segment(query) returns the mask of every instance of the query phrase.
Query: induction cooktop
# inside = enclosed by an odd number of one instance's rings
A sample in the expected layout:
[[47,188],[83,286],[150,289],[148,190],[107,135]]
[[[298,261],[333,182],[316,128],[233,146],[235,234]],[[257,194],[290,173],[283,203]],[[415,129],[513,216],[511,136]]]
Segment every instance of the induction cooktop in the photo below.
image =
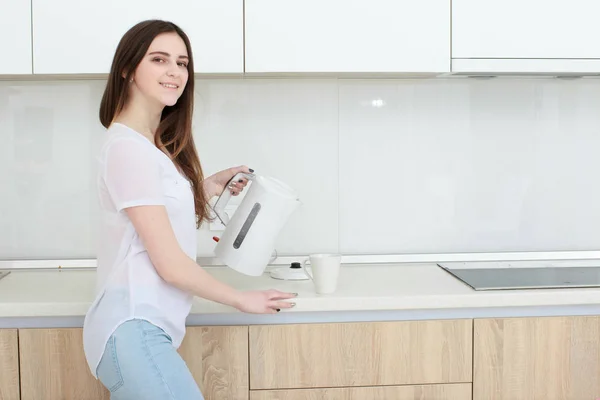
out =
[[572,288],[583,288],[600,287],[600,266],[591,266],[579,267],[575,266],[553,267],[534,267],[484,268],[455,268],[442,264],[437,265],[444,270],[477,291],[494,290],[537,289]]

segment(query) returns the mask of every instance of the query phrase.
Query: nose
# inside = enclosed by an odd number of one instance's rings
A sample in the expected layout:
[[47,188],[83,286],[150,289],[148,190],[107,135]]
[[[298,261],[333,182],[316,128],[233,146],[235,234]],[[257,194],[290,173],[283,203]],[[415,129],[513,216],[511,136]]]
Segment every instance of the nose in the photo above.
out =
[[177,63],[171,63],[168,68],[167,71],[167,75],[170,77],[176,77],[179,75],[179,71]]

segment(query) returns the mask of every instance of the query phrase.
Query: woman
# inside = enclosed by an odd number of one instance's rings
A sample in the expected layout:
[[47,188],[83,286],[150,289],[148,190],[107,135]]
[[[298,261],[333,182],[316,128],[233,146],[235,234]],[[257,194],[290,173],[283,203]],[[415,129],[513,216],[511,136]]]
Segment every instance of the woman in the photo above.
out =
[[185,321],[194,295],[234,307],[246,313],[275,313],[294,304],[286,301],[296,295],[273,290],[240,292],[216,280],[196,264],[196,230],[208,216],[208,199],[227,189],[238,195],[248,181],[243,180],[224,188],[237,172],[252,172],[245,166],[228,169],[204,179],[191,132],[194,86],[192,51],[188,38],[180,28],[169,22],[153,20],[138,23],[124,35],[117,48],[100,108],[100,120],[109,132],[100,154],[98,182],[101,210],[102,243],[98,256],[98,295],[87,314],[84,323],[84,348],[90,370],[110,392],[112,400],[203,399],[202,395],[185,363],[176,351],[185,335]]

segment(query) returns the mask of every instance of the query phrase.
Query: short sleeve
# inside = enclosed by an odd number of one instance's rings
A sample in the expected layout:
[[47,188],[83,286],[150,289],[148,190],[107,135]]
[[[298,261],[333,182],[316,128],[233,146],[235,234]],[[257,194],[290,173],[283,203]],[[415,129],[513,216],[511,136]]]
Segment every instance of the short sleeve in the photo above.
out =
[[110,196],[118,212],[129,207],[145,205],[165,205],[161,179],[161,168],[157,159],[152,153],[148,145],[133,139],[117,139],[108,148],[105,155],[104,180]]

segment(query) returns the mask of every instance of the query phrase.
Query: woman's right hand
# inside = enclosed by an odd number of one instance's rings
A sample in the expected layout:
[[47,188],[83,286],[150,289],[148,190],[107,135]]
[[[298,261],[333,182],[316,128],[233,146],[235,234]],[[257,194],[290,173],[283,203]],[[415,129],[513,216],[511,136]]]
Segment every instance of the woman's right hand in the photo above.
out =
[[249,291],[241,292],[237,307],[236,308],[241,311],[246,313],[265,314],[273,314],[278,312],[284,308],[291,308],[295,306],[295,303],[288,302],[283,300],[294,298],[297,296],[297,293],[287,293],[272,289],[271,290],[261,291]]

